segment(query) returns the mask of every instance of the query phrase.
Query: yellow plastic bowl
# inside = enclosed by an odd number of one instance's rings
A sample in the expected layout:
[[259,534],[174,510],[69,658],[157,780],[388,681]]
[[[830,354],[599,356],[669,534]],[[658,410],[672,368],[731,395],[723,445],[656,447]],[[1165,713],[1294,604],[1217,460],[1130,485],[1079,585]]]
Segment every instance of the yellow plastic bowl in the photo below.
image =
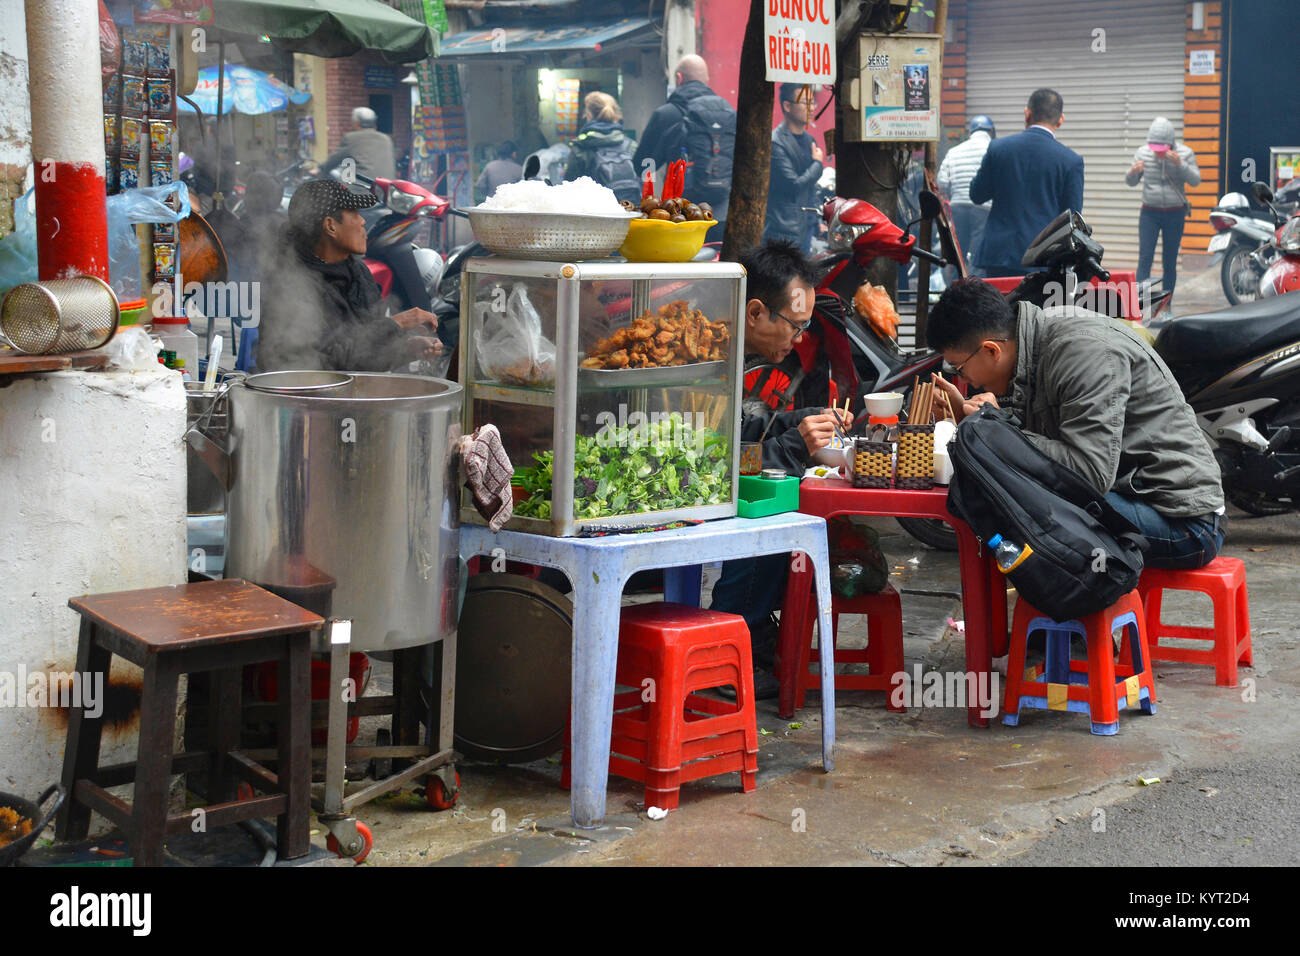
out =
[[627,236],[619,251],[630,262],[685,262],[690,260],[702,249],[707,231],[717,222],[713,220],[690,221],[678,223],[663,220],[647,219],[636,219],[631,222]]

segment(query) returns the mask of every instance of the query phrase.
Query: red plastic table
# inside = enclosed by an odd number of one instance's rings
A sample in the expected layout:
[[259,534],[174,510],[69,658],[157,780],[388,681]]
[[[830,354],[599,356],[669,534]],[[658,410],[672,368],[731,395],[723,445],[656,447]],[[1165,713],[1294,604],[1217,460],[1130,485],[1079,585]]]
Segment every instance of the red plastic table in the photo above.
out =
[[[930,490],[856,489],[847,479],[804,479],[800,487],[800,512],[828,519],[839,514],[940,519],[951,525],[957,534],[965,625],[965,641],[968,672],[986,675],[991,671],[993,653],[1004,654],[1007,634],[1006,621],[1005,584],[992,565],[991,553],[983,553],[980,543],[968,525],[950,514],[946,507],[947,487],[936,487]],[[795,667],[799,658],[798,643],[805,636],[812,576],[811,569],[795,570],[796,564],[789,575],[778,641],[779,714],[783,719],[794,715]],[[968,703],[968,719],[972,727],[987,727],[988,719],[979,715],[990,712],[989,701],[980,700]],[[990,685],[984,680],[976,680],[981,696]]]

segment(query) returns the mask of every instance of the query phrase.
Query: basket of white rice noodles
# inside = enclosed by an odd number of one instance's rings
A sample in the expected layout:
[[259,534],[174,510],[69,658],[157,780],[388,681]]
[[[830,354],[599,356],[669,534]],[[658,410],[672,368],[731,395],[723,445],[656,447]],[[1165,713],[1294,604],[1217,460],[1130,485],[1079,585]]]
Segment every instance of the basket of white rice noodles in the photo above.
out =
[[625,241],[631,220],[641,217],[639,212],[629,212],[622,207],[611,190],[586,176],[554,186],[531,180],[500,185],[489,200],[467,211],[476,239],[489,250],[505,257],[544,260],[579,260],[605,257],[617,250]]

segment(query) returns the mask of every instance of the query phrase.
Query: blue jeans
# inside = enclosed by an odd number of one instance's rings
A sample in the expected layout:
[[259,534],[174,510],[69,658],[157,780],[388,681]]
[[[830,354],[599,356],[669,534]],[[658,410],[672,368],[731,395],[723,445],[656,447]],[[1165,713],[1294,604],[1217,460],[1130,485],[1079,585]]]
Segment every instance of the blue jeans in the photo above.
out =
[[989,208],[968,203],[955,203],[951,205],[953,220],[952,225],[962,253],[968,264],[973,263],[975,250],[982,237],[989,213]]
[[790,554],[774,554],[724,562],[721,576],[713,587],[711,609],[726,613],[738,614],[744,618],[752,636],[762,626],[784,598],[786,576],[790,562]]
[[1163,232],[1162,249],[1163,270],[1161,284],[1166,291],[1172,292],[1176,283],[1177,269],[1177,260],[1186,219],[1184,209],[1179,207],[1169,210],[1141,209],[1139,219],[1139,253],[1136,280],[1140,284],[1150,277],[1157,237]]
[[1146,566],[1161,568],[1188,569],[1203,567],[1216,557],[1224,539],[1221,517],[1214,515],[1189,518],[1176,518],[1163,515],[1147,504],[1110,491],[1105,498],[1119,513],[1132,522],[1150,543],[1150,549],[1143,555]]

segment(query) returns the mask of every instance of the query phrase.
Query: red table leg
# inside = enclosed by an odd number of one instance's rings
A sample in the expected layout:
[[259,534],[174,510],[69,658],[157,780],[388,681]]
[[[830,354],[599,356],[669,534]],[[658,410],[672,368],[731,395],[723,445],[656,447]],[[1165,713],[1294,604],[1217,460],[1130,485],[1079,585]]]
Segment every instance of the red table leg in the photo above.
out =
[[[799,642],[807,632],[809,615],[816,612],[810,601],[814,575],[811,561],[793,562],[787,578],[787,586],[780,619],[776,657],[776,673],[779,681],[778,714],[782,719],[793,718],[795,711],[794,704],[797,668],[800,657]],[[804,570],[794,570],[800,566]]]
[[[984,689],[991,687],[989,675],[992,669],[992,648],[993,638],[991,588],[987,562],[980,552],[980,544],[968,526],[958,521],[954,526],[957,532],[965,630],[966,664],[968,672],[977,675],[976,686],[980,689],[978,696],[984,696]],[[992,709],[987,700],[968,701],[968,721],[971,727],[988,727],[988,718],[980,713],[987,713]]]

